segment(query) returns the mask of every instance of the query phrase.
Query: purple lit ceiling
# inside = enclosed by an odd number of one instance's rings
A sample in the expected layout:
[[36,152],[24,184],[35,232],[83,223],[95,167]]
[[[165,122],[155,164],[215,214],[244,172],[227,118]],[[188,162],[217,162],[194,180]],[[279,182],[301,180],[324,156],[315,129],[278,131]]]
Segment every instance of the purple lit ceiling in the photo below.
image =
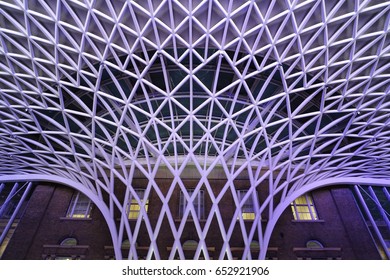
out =
[[[250,190],[247,198],[260,191],[260,183],[266,183],[269,197],[263,205],[255,204],[257,219],[267,210],[272,218],[273,209],[305,185],[321,180],[350,177],[369,179],[387,179],[390,172],[389,138],[390,40],[390,5],[389,1],[227,1],[68,1],[0,1],[0,172],[2,176],[11,175],[57,176],[82,185],[102,200],[105,192],[113,199],[106,209],[124,208],[132,194],[137,197],[133,180],[134,174],[141,174],[150,180],[146,193],[157,192],[163,204],[167,205],[171,198],[170,193],[161,193],[155,180],[162,168],[173,180],[169,189],[185,190],[184,173],[200,179],[192,199],[202,188],[215,206],[205,219],[223,221],[218,203],[225,193],[231,192],[238,209],[232,219],[232,225],[240,215],[240,201],[234,190],[234,180],[244,175],[249,180]],[[229,179],[220,195],[215,195],[209,180],[216,172]],[[200,241],[196,254],[207,256],[207,247],[204,242],[208,229],[195,220]],[[244,236],[246,247],[245,258],[250,258],[249,245],[257,228],[258,240],[262,240],[262,224],[254,222],[251,231]],[[126,199],[122,202],[114,196],[115,180],[129,186]],[[173,250],[183,254],[179,238],[183,230],[172,223],[171,230],[176,239]],[[221,236],[225,240],[224,251],[229,257],[229,229],[221,227]],[[135,231],[125,226],[118,230],[118,241],[123,234],[136,235]],[[172,219],[172,212],[166,206],[159,219]],[[160,233],[158,223],[149,233],[151,240]],[[158,258],[158,246],[152,242],[150,253]],[[195,214],[195,209],[189,206],[185,215]],[[130,251],[130,258],[136,258],[136,250]],[[277,194],[281,194],[278,201],[271,199]]]

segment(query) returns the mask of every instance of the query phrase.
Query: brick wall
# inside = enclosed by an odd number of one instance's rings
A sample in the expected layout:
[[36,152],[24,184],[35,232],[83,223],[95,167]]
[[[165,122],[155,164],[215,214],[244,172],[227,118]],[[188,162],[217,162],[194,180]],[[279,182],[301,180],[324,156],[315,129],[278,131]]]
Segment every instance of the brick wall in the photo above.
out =
[[[375,259],[379,259],[379,255],[370,235],[357,207],[350,189],[340,187],[338,188],[325,188],[313,192],[313,199],[317,209],[319,217],[319,221],[294,221],[290,207],[287,208],[276,225],[270,243],[269,258],[286,259],[309,258]],[[89,259],[104,259],[113,256],[112,243],[108,228],[98,208],[93,207],[90,219],[69,219],[65,217],[73,193],[71,189],[58,186],[45,186],[41,185],[36,187],[34,192],[30,199],[25,213],[2,259],[42,259],[56,254],[57,247],[64,238],[73,237],[78,240],[79,250],[78,257]],[[211,258],[218,259],[223,245],[222,236],[217,219],[213,217],[206,241]],[[161,259],[167,259],[174,241],[174,237],[167,218],[164,217],[157,242]],[[219,205],[225,228],[229,227],[235,208],[231,193],[228,191]],[[158,221],[161,211],[162,203],[156,193],[152,192],[149,197],[149,206],[148,215],[153,229]],[[233,234],[229,242],[234,257],[241,258],[244,243],[238,221],[233,230]],[[145,257],[150,243],[150,238],[144,222],[140,229],[137,241],[140,258]],[[173,215],[176,228],[180,228],[179,209],[179,187],[169,200],[169,207]],[[182,244],[187,240],[192,239],[197,240],[198,236],[193,222],[187,221],[180,239]],[[306,242],[311,239],[320,241],[326,249],[314,252],[306,249]],[[214,179],[210,180],[213,190],[213,194],[217,196],[225,184],[225,180]],[[166,195],[172,181],[168,177],[157,181],[163,194]],[[141,188],[146,187],[149,182],[145,179],[134,179],[133,185]],[[238,180],[234,182],[236,189],[249,187],[247,180]],[[205,200],[206,216],[212,206],[211,200],[205,190]],[[184,181],[187,188],[194,188],[198,181],[194,179],[189,179]],[[125,187],[118,184],[116,188],[116,194],[120,197],[124,195]],[[246,230],[249,231],[253,221],[245,221]],[[192,259],[194,251],[185,251],[186,256]],[[264,200],[267,194],[258,193],[260,201]],[[264,224],[268,217],[266,211],[262,217]],[[130,221],[131,228],[135,227],[136,221]],[[268,190],[263,185],[259,190]],[[127,250],[123,250],[124,258],[127,254]],[[255,249],[253,258],[259,253]],[[201,226],[205,227],[205,222],[201,222]]]

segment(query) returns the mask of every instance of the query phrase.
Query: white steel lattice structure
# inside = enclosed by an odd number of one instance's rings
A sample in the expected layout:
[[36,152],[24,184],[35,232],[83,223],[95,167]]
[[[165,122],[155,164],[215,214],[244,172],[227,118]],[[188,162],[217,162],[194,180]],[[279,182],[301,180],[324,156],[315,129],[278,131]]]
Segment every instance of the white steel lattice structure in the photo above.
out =
[[[74,1],[17,0],[0,2],[0,181],[54,181],[76,188],[90,197],[102,212],[109,226],[117,258],[137,258],[136,240],[138,227],[130,227],[125,211],[130,199],[135,197],[142,205],[151,191],[157,194],[163,206],[155,224],[151,223],[143,206],[137,224],[145,222],[151,242],[148,257],[159,258],[158,239],[163,219],[167,219],[174,238],[171,256],[184,257],[180,236],[187,218],[193,219],[199,241],[194,258],[208,257],[206,239],[211,221],[217,219],[224,244],[219,258],[231,258],[230,241],[233,226],[239,221],[245,245],[243,258],[264,258],[273,227],[283,210],[298,196],[310,190],[328,184],[344,183],[386,185],[390,171],[389,139],[390,47],[390,1],[271,0],[263,1],[202,0],[192,1],[155,1],[95,0]],[[175,224],[168,204],[174,189],[182,190],[187,200],[182,222]],[[256,194],[266,196],[263,203],[253,203],[255,215],[248,232],[242,220],[237,221],[245,200]],[[205,213],[206,223],[200,224],[193,202],[201,190],[212,202],[211,212]],[[228,226],[223,223],[219,203],[227,193],[233,196],[237,209]],[[251,185],[244,199],[239,199],[235,190],[235,179],[245,175]],[[134,174],[140,174],[149,180],[143,199],[138,198],[133,183]],[[220,193],[214,193],[208,178],[216,171],[227,180]],[[181,177],[188,171],[199,180],[190,197]],[[167,192],[162,192],[155,179],[162,170],[173,180]],[[125,235],[131,240],[129,256],[121,256],[120,245]],[[260,255],[250,254],[250,242],[255,239],[260,243]],[[116,196],[117,181],[126,186],[126,194],[123,199]],[[113,213],[118,210],[123,213],[118,224]],[[267,224],[260,223],[261,215],[267,213]]]

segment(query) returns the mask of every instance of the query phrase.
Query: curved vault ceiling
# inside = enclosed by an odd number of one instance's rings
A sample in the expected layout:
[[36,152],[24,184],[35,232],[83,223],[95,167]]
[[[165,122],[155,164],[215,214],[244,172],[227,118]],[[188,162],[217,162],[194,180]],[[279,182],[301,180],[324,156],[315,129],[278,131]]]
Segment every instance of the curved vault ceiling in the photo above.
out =
[[[155,190],[165,204],[170,198],[169,193],[161,193],[154,179],[160,166],[164,166],[175,179],[170,188],[185,187],[180,178],[188,166],[201,178],[198,189],[203,186],[216,206],[208,217],[222,218],[217,206],[220,197],[214,195],[208,179],[217,165],[230,180],[223,191],[231,192],[238,206],[238,198],[229,187],[240,174],[246,173],[253,190],[262,182],[267,182],[270,196],[288,188],[279,199],[284,200],[286,194],[317,180],[339,177],[386,178],[390,174],[389,137],[390,38],[389,34],[390,2],[376,1],[292,1],[112,1],[0,1],[0,174],[5,175],[32,174],[55,175],[81,183],[100,197],[107,193],[114,197],[114,180],[122,181],[133,195],[132,180],[134,174],[142,174],[150,180],[148,191]],[[108,206],[121,208],[127,202],[114,199],[115,203]],[[200,239],[208,232],[198,224]],[[228,231],[221,229],[222,238],[229,240]],[[180,230],[172,227],[172,232],[178,237]],[[259,214],[267,208],[266,204],[258,209]],[[171,215],[168,208],[161,215]],[[150,235],[159,234],[156,228]]]

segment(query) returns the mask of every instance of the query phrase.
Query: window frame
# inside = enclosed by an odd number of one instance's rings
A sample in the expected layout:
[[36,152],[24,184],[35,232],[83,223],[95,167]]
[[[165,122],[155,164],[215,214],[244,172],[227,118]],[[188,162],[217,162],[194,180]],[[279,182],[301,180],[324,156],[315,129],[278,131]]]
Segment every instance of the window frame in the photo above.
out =
[[131,193],[126,207],[126,214],[128,219],[131,220],[137,220],[141,214],[141,207],[144,206],[146,214],[147,212],[148,214],[149,204],[149,196],[146,200],[144,204],[146,190],[142,188],[138,188],[134,189],[134,191],[137,195],[141,203],[140,205],[136,199]]
[[68,238],[64,238],[60,243],[60,246],[77,246],[78,244],[78,242],[76,238],[70,237],[66,237]]
[[[204,220],[205,218],[205,205],[204,190],[199,190],[199,191],[193,201],[193,205],[196,213],[197,218],[200,220]],[[184,213],[188,204],[188,202],[183,192],[184,191],[180,191],[179,204],[179,218],[183,220]],[[192,196],[195,191],[195,189],[187,189],[187,190],[189,197],[193,197]],[[188,217],[188,219],[193,219],[192,214],[190,210]]]
[[[254,220],[256,216],[255,205],[253,194],[251,194],[241,207],[241,214],[242,215],[238,216],[238,219],[242,218],[245,221],[252,221]],[[247,189],[241,189],[237,190],[237,197],[239,201],[240,205],[245,195],[251,190]],[[257,191],[256,193],[256,200],[257,198]]]
[[306,248],[309,249],[324,249],[324,246],[320,241],[313,239],[306,241]]
[[75,192],[73,195],[70,203],[67,210],[66,217],[72,219],[89,219],[91,218],[91,214],[92,206],[93,205],[92,201],[89,197],[84,194],[80,192]]
[[316,209],[313,197],[311,193],[307,193],[297,198],[290,204],[293,216],[293,220],[298,221],[319,221],[319,217],[317,209]]
[[183,242],[182,247],[184,252],[185,251],[196,251],[197,248],[199,244],[199,242],[195,240],[190,239]]

